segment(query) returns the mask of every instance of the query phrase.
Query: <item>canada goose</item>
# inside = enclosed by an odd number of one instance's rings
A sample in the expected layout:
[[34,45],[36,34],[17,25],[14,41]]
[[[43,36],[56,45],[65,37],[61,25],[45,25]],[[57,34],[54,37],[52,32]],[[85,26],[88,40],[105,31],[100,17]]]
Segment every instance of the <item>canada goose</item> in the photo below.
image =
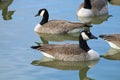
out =
[[108,41],[108,43],[111,47],[116,49],[120,49],[120,34],[106,34],[104,35],[100,35],[99,37],[103,38],[107,43]]
[[99,54],[95,51],[90,48],[88,47],[90,46],[88,46],[86,41],[90,39],[97,39],[97,37],[93,36],[91,32],[89,31],[85,31],[85,30],[81,32],[79,38],[79,44],[42,44],[38,46],[32,46],[31,48],[35,49],[40,50],[43,55],[47,57],[60,60],[67,61],[82,61],[95,60],[99,59]]
[[103,15],[108,14],[108,9],[107,0],[84,0],[84,1],[80,6],[77,12],[77,16],[82,17],[90,17]]
[[106,59],[113,60],[120,60],[120,50],[118,49],[111,48],[104,54],[100,56],[104,58]]
[[82,28],[86,26],[87,27],[91,27],[83,23],[77,22],[71,22],[64,20],[52,20],[48,21],[49,17],[49,13],[48,13],[47,9],[43,8],[44,9],[40,9],[36,16],[42,16],[43,17],[40,23],[36,25],[36,27],[34,29],[35,32],[40,33],[48,33],[55,34],[66,33],[70,33],[79,32],[80,28]]

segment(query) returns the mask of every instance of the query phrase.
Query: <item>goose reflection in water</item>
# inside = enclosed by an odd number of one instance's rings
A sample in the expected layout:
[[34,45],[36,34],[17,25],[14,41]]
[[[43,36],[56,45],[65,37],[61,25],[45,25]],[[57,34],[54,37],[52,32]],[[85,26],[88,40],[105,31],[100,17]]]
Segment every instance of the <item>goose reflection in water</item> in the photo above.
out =
[[13,15],[15,11],[14,10],[10,11],[8,11],[8,8],[13,1],[14,0],[0,0],[0,10],[2,10],[2,15],[4,20],[8,20],[12,19],[12,15]]
[[43,43],[48,44],[50,42],[48,41],[60,42],[68,40],[73,41],[78,41],[79,39],[79,33],[65,34],[67,33],[59,34],[48,34],[40,33],[42,34],[38,33],[37,33],[40,38],[42,42]]
[[[107,14],[105,15],[92,17],[79,17],[77,18],[81,21],[79,22],[87,23],[88,25],[95,24],[99,24],[104,23],[102,22],[109,20],[107,19],[113,15],[109,15]],[[90,30],[90,28],[85,28],[85,30]]]
[[110,4],[120,6],[120,0],[108,0]]
[[37,66],[41,66],[53,68],[61,70],[79,70],[79,76],[80,80],[94,80],[91,78],[87,77],[87,73],[89,69],[93,67],[97,64],[99,60],[82,62],[83,61],[79,62],[81,61],[73,61],[75,62],[71,61],[64,61],[54,60],[50,58],[44,57],[40,60],[36,60],[32,61],[32,63],[30,64]]
[[103,55],[102,56],[103,58],[111,60],[120,60],[120,50],[118,49],[111,48]]
[[103,23],[103,22],[108,20],[109,17],[111,17],[111,15],[101,15],[103,16],[91,17],[79,17],[77,18],[81,21],[80,22],[92,24],[99,24]]

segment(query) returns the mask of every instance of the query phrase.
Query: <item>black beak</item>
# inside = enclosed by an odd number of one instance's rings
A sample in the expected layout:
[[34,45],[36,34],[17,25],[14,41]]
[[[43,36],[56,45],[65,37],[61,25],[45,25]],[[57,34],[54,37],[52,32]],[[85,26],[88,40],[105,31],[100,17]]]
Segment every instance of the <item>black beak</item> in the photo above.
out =
[[102,38],[106,35],[99,35],[100,38]]
[[35,17],[36,17],[40,15],[36,14]]
[[90,39],[98,39],[96,36],[92,35],[91,34]]

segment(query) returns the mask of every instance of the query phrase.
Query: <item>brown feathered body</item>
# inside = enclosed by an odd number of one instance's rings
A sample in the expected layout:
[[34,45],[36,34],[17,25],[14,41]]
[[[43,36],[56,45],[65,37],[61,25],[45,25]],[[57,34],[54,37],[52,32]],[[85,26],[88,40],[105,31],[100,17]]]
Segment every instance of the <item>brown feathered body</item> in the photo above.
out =
[[39,51],[47,53],[52,56],[56,59],[66,61],[83,61],[87,60],[88,56],[87,52],[86,52],[82,49],[80,48],[78,44],[58,44],[60,45],[56,44],[58,45],[54,44],[43,44],[38,48],[37,49],[37,50],[41,50]]
[[36,31],[35,29],[36,32],[41,33],[49,33],[54,34],[67,33],[73,33],[70,31],[73,31],[74,34],[74,31],[73,30],[77,29],[76,30],[75,32],[80,32],[78,31],[86,25],[84,23],[74,22],[70,22],[66,20],[51,20],[46,23],[42,25],[38,25],[41,27]]

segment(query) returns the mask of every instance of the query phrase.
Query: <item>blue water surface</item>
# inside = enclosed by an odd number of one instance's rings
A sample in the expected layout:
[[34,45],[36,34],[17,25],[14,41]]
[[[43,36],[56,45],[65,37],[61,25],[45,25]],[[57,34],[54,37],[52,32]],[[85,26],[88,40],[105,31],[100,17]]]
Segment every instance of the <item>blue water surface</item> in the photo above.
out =
[[[34,43],[36,42],[41,42],[41,40],[39,36],[34,32],[34,28],[36,25],[41,19],[41,17],[34,17],[34,16],[38,11],[39,9],[43,8],[47,8],[49,12],[50,16],[50,19],[56,19],[74,21],[79,21],[76,15],[77,10],[82,0],[7,0],[12,2],[7,2],[7,1],[0,4],[0,56],[0,80],[83,80],[81,75],[82,71],[79,74],[79,70],[64,70],[53,68],[41,66],[35,66],[35,64],[31,64],[32,62],[36,60],[40,60],[43,56],[39,51],[34,50],[29,47],[36,44]],[[119,80],[120,78],[120,68],[119,70],[120,65],[120,61],[118,60],[113,60],[101,58],[94,66],[87,71],[86,76],[87,80]],[[115,5],[109,4],[109,14],[113,16],[109,18],[109,19],[99,24],[93,24],[93,26],[91,29],[91,31],[94,35],[99,36],[100,34],[119,33],[120,33],[120,15],[119,17],[120,11],[120,7],[119,5]],[[110,48],[108,44],[103,40],[99,38],[96,40],[92,40],[88,41],[89,46],[95,50],[100,54],[105,54]],[[77,40],[66,40],[62,41],[58,41],[60,42],[53,41],[49,41],[50,45],[52,43],[56,44],[69,43],[75,43],[79,44]],[[9,20],[4,19],[2,14],[4,9],[8,10],[7,11],[9,15],[10,13],[9,11],[13,11],[13,13],[11,12],[11,18],[7,17],[5,17]]]

